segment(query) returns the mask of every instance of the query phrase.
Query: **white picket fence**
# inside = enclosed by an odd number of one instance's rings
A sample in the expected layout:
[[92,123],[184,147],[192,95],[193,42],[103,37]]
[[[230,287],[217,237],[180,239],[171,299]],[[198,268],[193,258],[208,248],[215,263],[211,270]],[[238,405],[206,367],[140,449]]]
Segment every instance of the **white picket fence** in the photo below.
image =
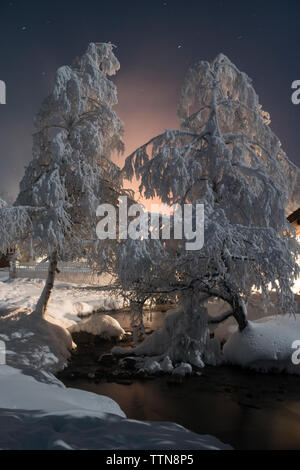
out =
[[[81,262],[58,262],[58,268],[60,272],[56,275],[56,279],[65,282],[80,284],[99,285],[108,285],[111,281],[111,277],[108,275],[99,275],[91,270],[87,263]],[[23,262],[16,265],[16,277],[21,278],[42,279],[46,279],[48,271],[48,262],[43,263],[31,262]]]

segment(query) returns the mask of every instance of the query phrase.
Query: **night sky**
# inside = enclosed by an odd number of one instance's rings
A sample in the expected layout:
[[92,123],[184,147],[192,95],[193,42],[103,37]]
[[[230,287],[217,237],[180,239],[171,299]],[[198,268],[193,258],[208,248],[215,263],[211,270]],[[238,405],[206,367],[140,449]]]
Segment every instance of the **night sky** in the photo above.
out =
[[0,193],[4,191],[15,197],[26,164],[31,158],[31,139],[33,118],[42,100],[51,90],[56,69],[61,65],[70,64],[75,57],[83,53],[90,42],[111,42],[117,46],[116,53],[121,63],[121,70],[114,79],[118,87],[119,104],[116,109],[125,124],[126,155],[145,140],[167,128],[177,128],[176,107],[180,85],[188,66],[197,60],[211,60],[221,51],[251,77],[264,109],[271,113],[271,127],[281,140],[283,147],[290,159],[300,166],[300,105],[296,106],[291,103],[291,82],[300,79],[299,47],[300,43],[300,0],[256,0],[250,1],[220,0],[165,0],[115,1],[89,0],[79,1],[6,1],[0,0],[0,79],[7,83],[7,105],[0,105]]

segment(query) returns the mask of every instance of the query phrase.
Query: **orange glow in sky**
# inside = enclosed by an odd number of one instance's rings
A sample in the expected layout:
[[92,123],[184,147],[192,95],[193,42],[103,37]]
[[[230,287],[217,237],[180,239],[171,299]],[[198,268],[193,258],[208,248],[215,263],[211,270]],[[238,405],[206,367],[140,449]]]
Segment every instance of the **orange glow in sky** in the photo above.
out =
[[[166,86],[166,80],[161,79],[159,71],[154,72],[143,77],[137,71],[129,70],[125,73],[120,73],[120,78],[115,80],[118,90],[118,105],[114,108],[117,113],[124,123],[125,129],[124,141],[125,145],[125,152],[123,156],[114,156],[113,161],[121,167],[124,165],[125,158],[133,152],[134,150],[148,141],[153,137],[161,133],[166,129],[176,129],[179,125],[176,113],[178,94],[175,86]],[[136,179],[131,182],[125,181],[125,186],[135,191],[137,201],[143,203],[149,211],[151,204],[160,204],[159,198],[147,200],[139,194],[138,188],[139,183]],[[160,212],[169,213],[167,206],[161,208]]]

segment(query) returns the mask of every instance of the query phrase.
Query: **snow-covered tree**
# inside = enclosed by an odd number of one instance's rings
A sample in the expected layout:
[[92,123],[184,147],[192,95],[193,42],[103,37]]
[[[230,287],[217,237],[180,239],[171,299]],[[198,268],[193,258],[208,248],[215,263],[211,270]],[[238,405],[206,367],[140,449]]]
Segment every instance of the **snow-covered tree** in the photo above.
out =
[[9,204],[4,200],[0,198],[0,254],[1,252],[7,257],[10,266],[9,275],[10,279],[14,279],[16,276],[16,264],[19,253],[16,244],[17,242],[22,243],[22,240],[25,240],[32,228],[31,217],[35,212],[35,208],[23,206],[15,207],[11,204]]
[[[261,290],[264,298],[268,298],[270,287],[278,293],[280,311],[292,313],[294,300],[291,288],[299,271],[296,262],[297,245],[292,229],[287,222],[285,212],[289,182],[285,168],[289,166],[279,140],[270,128],[270,116],[262,110],[250,79],[221,53],[212,63],[202,61],[194,65],[188,72],[182,87],[178,110],[181,126],[180,130],[166,132],[152,139],[127,158],[124,171],[128,179],[134,175],[141,180],[140,189],[147,198],[158,197],[166,204],[204,204],[205,216],[205,241],[202,250],[190,251],[185,250],[185,240],[164,244],[159,240],[121,241],[117,258],[119,278],[126,288],[135,290],[140,295],[177,292],[181,299],[180,313],[168,319],[162,331],[156,332],[135,349],[136,354],[158,355],[160,360],[168,355],[173,362],[186,361],[199,366],[205,361],[216,360],[214,344],[210,354],[207,324],[220,322],[231,316],[235,318],[241,331],[247,326],[247,301],[254,287]],[[210,298],[218,298],[228,303],[231,310],[217,318],[209,318],[203,303]]]
[[14,206],[9,212],[0,214],[4,221],[7,241],[18,240],[33,254],[47,257],[49,261],[49,272],[45,287],[37,305],[36,314],[44,316],[53,285],[58,258],[63,256],[73,258],[88,254],[91,244],[85,243],[95,237],[96,209],[101,201],[109,202],[117,200],[121,179],[121,172],[110,160],[111,153],[115,151],[121,152],[123,148],[122,138],[123,124],[112,108],[117,102],[117,90],[109,76],[115,74],[119,68],[119,63],[113,52],[113,44],[91,43],[85,54],[75,61],[72,66],[64,66],[58,69],[53,90],[43,103],[36,117],[33,147],[33,158],[26,170],[20,185],[20,191]]
[[0,208],[1,208],[7,205],[7,202],[3,199],[0,197]]

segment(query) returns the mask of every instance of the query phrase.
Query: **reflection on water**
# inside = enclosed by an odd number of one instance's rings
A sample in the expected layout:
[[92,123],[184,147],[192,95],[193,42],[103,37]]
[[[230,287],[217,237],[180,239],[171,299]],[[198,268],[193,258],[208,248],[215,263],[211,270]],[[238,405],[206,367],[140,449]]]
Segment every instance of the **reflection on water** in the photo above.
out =
[[91,381],[79,379],[74,381],[64,380],[65,385],[108,396],[117,401],[129,418],[142,420],[171,421],[178,423],[200,434],[210,434],[231,445],[236,449],[300,449],[300,402],[297,398],[300,390],[300,377],[288,377],[276,375],[263,375],[227,367],[205,368],[205,374],[201,377],[191,377],[182,385],[169,385],[165,377],[145,382],[137,381],[130,385],[103,382],[96,384]]
[[[164,318],[166,314],[166,311],[156,311],[145,310],[144,315],[144,323],[145,327],[154,330],[161,328],[163,324]],[[128,311],[113,311],[109,312],[104,312],[113,317],[117,319],[121,326],[126,330],[131,329],[130,320],[130,316]],[[95,314],[97,315],[102,315],[103,313]]]

